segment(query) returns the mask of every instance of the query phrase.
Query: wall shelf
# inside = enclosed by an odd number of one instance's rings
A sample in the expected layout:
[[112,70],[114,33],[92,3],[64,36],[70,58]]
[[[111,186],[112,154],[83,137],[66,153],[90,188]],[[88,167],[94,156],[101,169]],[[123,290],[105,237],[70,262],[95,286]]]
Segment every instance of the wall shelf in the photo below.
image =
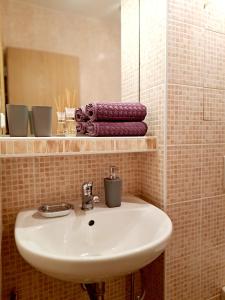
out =
[[66,155],[82,155],[86,154],[129,153],[147,152],[156,151],[157,145],[156,137],[152,136],[147,136],[143,137],[100,137],[96,138],[92,137],[50,137],[46,138],[32,137],[0,137],[0,158],[13,157],[45,156]]

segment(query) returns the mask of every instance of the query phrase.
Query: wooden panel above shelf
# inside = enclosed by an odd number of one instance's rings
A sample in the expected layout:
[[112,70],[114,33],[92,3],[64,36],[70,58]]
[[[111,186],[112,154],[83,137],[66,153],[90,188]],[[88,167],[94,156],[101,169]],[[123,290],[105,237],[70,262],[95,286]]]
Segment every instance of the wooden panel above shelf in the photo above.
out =
[[120,153],[149,152],[156,151],[157,146],[156,137],[152,136],[147,136],[143,137],[106,137],[102,138],[80,137],[56,137],[40,138],[32,137],[22,138],[4,137],[0,138],[0,158],[9,157],[16,157],[39,156],[62,155],[78,155],[89,154]]

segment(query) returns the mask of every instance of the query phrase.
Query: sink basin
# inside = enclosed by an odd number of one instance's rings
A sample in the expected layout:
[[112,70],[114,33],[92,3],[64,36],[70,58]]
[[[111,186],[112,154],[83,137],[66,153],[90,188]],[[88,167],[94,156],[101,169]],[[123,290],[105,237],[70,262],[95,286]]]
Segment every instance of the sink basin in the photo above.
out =
[[15,226],[15,238],[17,247],[22,257],[31,265],[40,271],[48,275],[62,280],[69,281],[86,283],[97,282],[110,278],[127,274],[135,271],[150,263],[160,255],[164,250],[168,242],[172,232],[172,224],[170,219],[163,211],[152,205],[136,197],[131,196],[124,198],[121,207],[113,208],[108,208],[104,206],[97,206],[91,211],[81,211],[78,205],[68,216],[53,218],[47,218],[41,217],[35,209],[30,209],[24,210],[18,213]]

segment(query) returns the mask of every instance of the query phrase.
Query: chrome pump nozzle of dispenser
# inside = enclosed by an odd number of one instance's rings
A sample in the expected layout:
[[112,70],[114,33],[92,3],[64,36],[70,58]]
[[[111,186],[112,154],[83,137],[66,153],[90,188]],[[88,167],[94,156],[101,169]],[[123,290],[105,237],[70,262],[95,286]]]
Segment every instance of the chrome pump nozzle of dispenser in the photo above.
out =
[[110,169],[110,176],[106,178],[104,178],[105,199],[106,205],[111,208],[121,206],[122,190],[122,180],[117,176],[116,172],[118,169],[117,167],[113,166],[111,166]]

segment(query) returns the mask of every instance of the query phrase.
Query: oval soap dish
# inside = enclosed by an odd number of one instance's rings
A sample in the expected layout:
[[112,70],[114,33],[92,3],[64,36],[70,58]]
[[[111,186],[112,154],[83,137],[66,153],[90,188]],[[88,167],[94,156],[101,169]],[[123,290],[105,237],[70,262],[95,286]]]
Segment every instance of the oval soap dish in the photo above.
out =
[[73,207],[71,204],[67,203],[61,203],[57,204],[45,204],[39,207],[38,210],[39,214],[44,217],[49,218],[51,218],[65,216],[69,214],[73,208]]

